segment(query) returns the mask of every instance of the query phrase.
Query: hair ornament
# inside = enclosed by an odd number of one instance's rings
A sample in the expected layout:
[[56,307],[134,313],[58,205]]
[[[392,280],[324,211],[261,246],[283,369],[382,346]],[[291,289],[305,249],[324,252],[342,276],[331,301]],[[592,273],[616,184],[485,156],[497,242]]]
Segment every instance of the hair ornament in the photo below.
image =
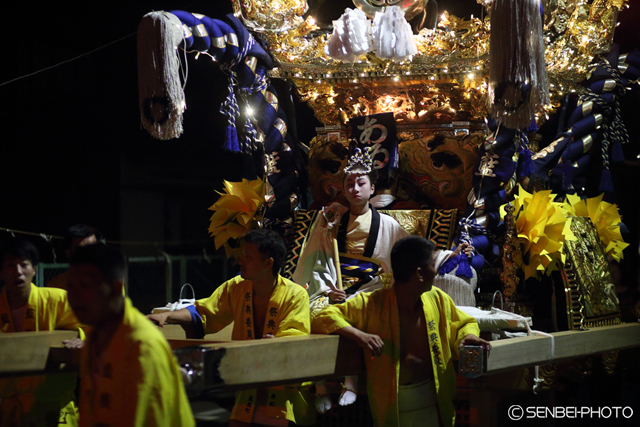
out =
[[374,149],[372,145],[361,150],[360,148],[355,148],[354,154],[349,158],[348,163],[344,170],[348,174],[367,174],[372,171],[373,159],[371,152]]

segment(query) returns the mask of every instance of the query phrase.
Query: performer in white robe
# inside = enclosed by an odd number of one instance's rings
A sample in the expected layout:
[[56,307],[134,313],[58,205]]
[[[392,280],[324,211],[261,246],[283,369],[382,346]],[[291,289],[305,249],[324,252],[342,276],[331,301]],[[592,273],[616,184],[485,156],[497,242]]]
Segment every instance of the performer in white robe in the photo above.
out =
[[[336,203],[323,209],[307,236],[293,277],[293,281],[306,287],[310,297],[312,317],[326,304],[343,302],[361,292],[371,292],[384,286],[380,274],[391,272],[390,252],[395,242],[409,235],[396,220],[385,214],[381,214],[369,203],[375,192],[376,171],[372,169],[372,161],[368,149],[363,152],[356,148],[356,152],[349,160],[343,185],[343,193],[349,203],[349,208]],[[340,400],[340,405],[347,405],[356,401],[357,377],[346,377]],[[319,412],[324,413],[331,407],[331,402],[327,394],[324,382],[318,382],[316,386],[316,406]],[[436,255],[436,268],[451,255],[452,251],[442,251]],[[338,274],[336,257],[339,257],[340,275]]]
[[[349,160],[343,185],[343,193],[349,203],[349,208],[337,203],[324,208],[312,226],[305,240],[293,277],[293,281],[306,287],[310,298],[312,318],[322,308],[330,303],[340,303],[362,292],[371,292],[384,286],[381,274],[391,272],[390,252],[394,244],[408,234],[394,218],[380,213],[369,203],[375,192],[376,172],[372,167],[372,159],[367,149],[363,152],[357,149],[355,153]],[[340,405],[347,405],[356,401],[357,377],[346,377],[340,400]],[[331,408],[331,402],[327,394],[324,382],[317,382],[316,387],[316,407],[321,414]],[[454,254],[465,248],[461,246],[455,251],[435,251],[434,256],[436,269]],[[339,257],[340,273],[338,275],[336,257]]]
[[[361,292],[369,292],[384,287],[379,274],[390,272],[390,250],[395,242],[409,234],[401,228],[397,221],[388,215],[380,213],[369,204],[365,213],[358,215],[351,213],[350,209],[336,203],[325,208],[313,225],[307,237],[296,269],[293,276],[293,281],[307,287],[311,302],[327,296],[334,302],[341,302]],[[333,241],[337,236],[341,259],[344,294],[342,298],[337,285],[337,274]],[[353,276],[356,269],[349,270],[349,261],[353,263],[359,261],[365,272],[359,271],[358,277]],[[360,175],[366,179],[367,175]],[[339,227],[336,234],[335,227]]]

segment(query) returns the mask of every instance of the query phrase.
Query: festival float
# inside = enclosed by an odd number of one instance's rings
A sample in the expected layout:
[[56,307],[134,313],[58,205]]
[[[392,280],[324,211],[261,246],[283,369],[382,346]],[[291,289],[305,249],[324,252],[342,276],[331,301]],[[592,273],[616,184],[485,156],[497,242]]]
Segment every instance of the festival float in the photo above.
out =
[[[469,411],[481,414],[469,423],[495,424],[490,411],[503,392],[532,386],[535,392],[556,386],[559,367],[597,365],[613,371],[618,350],[639,345],[638,325],[622,324],[608,262],[622,259],[626,245],[620,231],[622,221],[615,202],[611,169],[624,160],[622,147],[631,142],[621,117],[620,100],[640,76],[640,52],[620,52],[612,42],[618,16],[628,6],[624,0],[495,1],[479,0],[484,16],[457,17],[442,11],[433,0],[358,0],[329,26],[316,23],[305,0],[259,1],[233,0],[235,13],[219,20],[183,11],[153,12],[142,19],[139,35],[141,116],[146,129],[159,137],[178,137],[183,97],[164,84],[143,90],[143,83],[168,73],[148,68],[143,56],[155,45],[167,67],[178,62],[177,52],[210,55],[227,75],[228,96],[219,111],[230,119],[223,143],[230,151],[260,154],[265,171],[252,182],[226,183],[226,191],[213,206],[210,234],[231,256],[233,243],[249,225],[275,228],[289,241],[289,258],[283,274],[291,278],[311,227],[321,208],[342,199],[341,190],[347,158],[356,149],[369,148],[379,174],[373,206],[395,217],[408,232],[428,237],[444,250],[464,241],[474,247],[473,257],[461,255],[441,268],[441,287],[478,319],[482,332],[496,340],[479,378],[462,381]],[[312,141],[297,141],[286,133],[290,118],[279,104],[274,81],[288,81],[298,99],[309,106],[320,124]],[[334,376],[342,363],[337,348],[328,373],[308,373],[308,377]],[[454,283],[461,266],[468,263],[474,275],[470,281]],[[304,155],[308,169],[297,167],[294,158]],[[164,47],[149,43],[147,37],[164,39]],[[460,303],[462,295],[470,295],[476,304]],[[308,189],[300,186],[299,176],[307,176]],[[255,204],[256,195],[264,192],[264,200]],[[166,127],[178,130],[166,135]],[[312,198],[301,203],[308,192]]]
[[[452,297],[471,294],[476,304],[464,304],[493,342],[493,351],[483,355],[479,375],[460,375],[458,404],[466,415],[466,425],[496,425],[495,404],[506,394],[533,388],[534,392],[555,387],[560,370],[577,369],[587,373],[596,364],[612,372],[619,350],[640,346],[640,324],[623,324],[610,272],[610,260],[621,261],[626,246],[621,235],[622,220],[616,206],[611,171],[624,160],[623,146],[631,142],[621,116],[620,101],[640,77],[640,51],[620,52],[612,42],[618,16],[628,7],[627,0],[477,0],[484,12],[481,16],[456,17],[432,0],[358,0],[330,25],[317,23],[311,13],[324,3],[301,0],[232,0],[235,12],[219,20],[189,11],[155,11],[143,16],[138,29],[139,97],[142,126],[157,139],[180,138],[183,128],[185,74],[181,63],[186,55],[209,57],[226,74],[226,98],[219,110],[227,119],[226,129],[217,142],[231,152],[257,157],[263,169],[241,182],[227,182],[218,200],[212,200],[210,232],[216,246],[233,258],[236,241],[252,227],[276,228],[290,244],[284,277],[292,276],[310,227],[323,206],[342,201],[341,188],[348,156],[357,148],[370,147],[380,176],[374,206],[397,219],[406,231],[432,239],[440,249],[450,249],[462,241],[474,247],[473,257],[462,256],[439,272],[453,281],[465,262],[473,272],[472,280],[450,286]],[[195,351],[186,347],[195,343],[166,328],[180,361],[196,367],[193,381],[186,386],[194,396],[208,389],[233,389],[332,378],[361,372],[364,365],[346,352],[356,351],[332,336],[314,336],[277,342],[244,342],[205,344]],[[287,130],[296,126],[293,112],[286,110],[276,87],[290,87],[298,101],[309,105],[320,124],[312,141],[300,141]],[[267,378],[242,369],[235,361],[255,359],[269,353],[273,366]],[[475,371],[471,365],[460,364],[459,373]]]

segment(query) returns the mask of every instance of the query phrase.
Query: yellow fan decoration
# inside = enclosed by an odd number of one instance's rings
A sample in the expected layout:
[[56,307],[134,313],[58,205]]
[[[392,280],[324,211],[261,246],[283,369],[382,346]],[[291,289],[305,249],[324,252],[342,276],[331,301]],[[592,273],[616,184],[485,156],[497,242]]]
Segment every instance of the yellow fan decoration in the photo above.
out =
[[[524,270],[525,279],[536,276],[541,273],[549,274],[553,271],[559,269],[559,263],[565,263],[564,242],[568,240],[575,240],[575,236],[570,229],[571,219],[566,217],[567,213],[562,203],[557,203],[553,201],[555,197],[550,190],[530,193],[519,187],[519,191],[513,202],[514,208],[515,227],[518,240],[522,245],[521,255],[514,258],[514,262]],[[505,215],[504,205],[500,208],[502,219]]]
[[265,201],[265,183],[261,178],[251,181],[244,179],[240,182],[224,181],[224,192],[220,193],[221,197],[208,209],[216,212],[210,218],[209,234],[213,236],[216,249],[224,245],[227,257],[232,258],[234,250],[229,244],[228,239],[237,239],[256,227],[260,216],[258,212]]
[[602,201],[604,193],[599,196],[585,200],[576,195],[567,195],[564,206],[568,213],[575,216],[589,217],[596,229],[607,254],[619,262],[623,257],[623,251],[629,244],[625,243],[621,235],[620,224],[622,221],[617,205]]

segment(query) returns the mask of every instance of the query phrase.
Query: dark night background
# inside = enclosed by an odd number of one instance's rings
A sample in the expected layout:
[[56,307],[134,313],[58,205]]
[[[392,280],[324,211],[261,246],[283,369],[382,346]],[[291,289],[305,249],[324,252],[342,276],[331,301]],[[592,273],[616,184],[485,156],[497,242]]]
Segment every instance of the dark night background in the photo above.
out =
[[[111,241],[190,242],[182,245],[162,245],[167,252],[198,253],[205,246],[213,250],[207,231],[210,213],[207,209],[216,199],[223,179],[240,180],[248,160],[240,155],[223,152],[220,147],[225,121],[218,111],[226,89],[226,77],[208,57],[189,55],[186,91],[187,110],[184,115],[184,133],[178,140],[158,141],[141,128],[138,107],[136,31],[141,17],[152,10],[187,10],[220,19],[233,10],[229,1],[140,1],[115,4],[111,2],[54,2],[14,3],[5,9],[6,21],[2,31],[6,42],[0,74],[1,123],[3,152],[0,158],[0,197],[3,202],[0,217],[0,227],[59,236],[72,224],[83,222],[96,226]],[[309,143],[319,125],[306,105],[297,105],[297,131],[300,142]],[[329,23],[340,16],[345,7],[353,7],[351,0],[324,1],[316,15],[319,22]],[[122,248],[130,255],[156,255],[157,246],[126,245]],[[81,56],[77,59],[15,81],[9,81]],[[478,14],[482,7],[469,0],[474,7]],[[50,251],[43,250],[43,256],[51,258]],[[58,249],[60,241],[52,242]]]
[[[61,236],[70,225],[83,222],[96,226],[112,241],[189,242],[182,245],[123,246],[129,255],[155,255],[160,247],[169,253],[202,253],[203,246],[213,252],[213,244],[207,233],[210,213],[207,209],[216,199],[223,179],[238,180],[247,162],[241,155],[224,153],[220,147],[224,121],[218,110],[226,85],[226,77],[209,58],[189,56],[189,73],[186,88],[187,109],[184,115],[184,134],[179,139],[167,141],[155,140],[141,128],[138,108],[136,30],[141,17],[149,11],[180,9],[220,18],[233,10],[230,1],[45,2],[14,2],[5,8],[2,30],[4,45],[0,78],[0,138],[2,149],[0,157],[0,227]],[[614,171],[620,206],[637,243],[627,250],[628,257],[637,259],[638,212],[637,190],[630,184],[639,174],[637,159]],[[640,39],[638,28],[640,5],[634,0],[635,7],[621,14],[616,36],[624,52],[637,47]],[[319,124],[305,104],[296,107],[298,140],[308,144]],[[349,0],[326,1],[319,10],[318,20],[327,23],[339,17],[345,7],[353,7]],[[438,8],[458,15],[481,14],[481,8],[473,1],[441,1]],[[630,125],[634,145],[638,147],[639,133],[633,119],[627,119]],[[9,81],[80,56],[85,56],[13,82]],[[637,91],[635,101],[626,109],[636,115]],[[51,258],[50,252],[43,251],[44,259]],[[57,259],[65,261],[60,250]]]

